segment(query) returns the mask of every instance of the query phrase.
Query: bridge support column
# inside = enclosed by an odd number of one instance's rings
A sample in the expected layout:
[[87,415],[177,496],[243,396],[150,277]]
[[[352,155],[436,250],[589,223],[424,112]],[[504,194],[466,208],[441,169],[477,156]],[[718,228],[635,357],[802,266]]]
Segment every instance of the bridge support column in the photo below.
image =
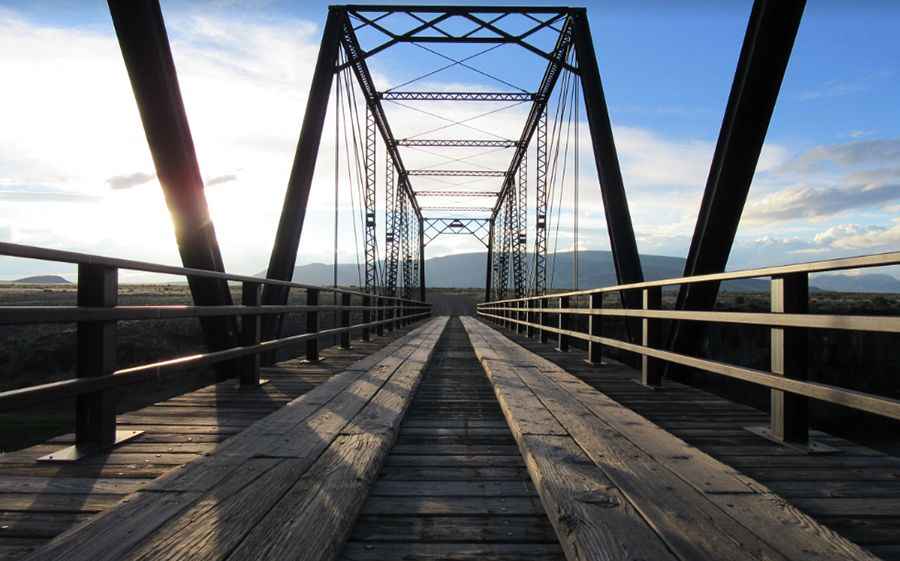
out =
[[[224,266],[205,196],[204,187],[183,102],[163,17],[158,1],[109,0],[108,4],[158,178],[174,225],[179,254],[185,267],[224,272]],[[232,304],[232,297],[226,282],[220,279],[187,277],[194,304],[204,306]],[[236,345],[238,340],[236,317],[223,318],[204,318],[200,319],[207,348],[219,350]],[[225,369],[234,368],[229,363],[222,363]]]
[[[687,258],[683,276],[721,273],[725,270],[742,213],[792,50],[806,0],[756,0],[752,9],[724,116]],[[676,303],[675,310],[711,310],[715,304],[719,289],[719,282],[682,284]],[[693,354],[702,343],[704,325],[698,322],[674,322],[670,332],[668,348],[682,354]],[[670,364],[667,369],[678,371],[685,367]]]
[[[332,85],[342,27],[345,16],[340,8],[330,8],[326,21],[308,98],[298,142],[267,272],[267,279],[292,280],[323,128]],[[267,305],[285,305],[288,297],[288,287],[265,285],[262,301]],[[280,331],[282,316],[273,316],[264,322],[263,331],[266,338],[274,338]]]
[[[613,259],[619,284],[643,282],[643,275],[620,168],[608,111],[587,16],[585,10],[579,10],[573,16],[573,26],[574,44],[580,72],[583,94],[601,192]],[[640,300],[637,294],[623,293],[623,306],[629,308],[640,308]],[[632,341],[636,338],[637,323],[632,321],[628,323]]]

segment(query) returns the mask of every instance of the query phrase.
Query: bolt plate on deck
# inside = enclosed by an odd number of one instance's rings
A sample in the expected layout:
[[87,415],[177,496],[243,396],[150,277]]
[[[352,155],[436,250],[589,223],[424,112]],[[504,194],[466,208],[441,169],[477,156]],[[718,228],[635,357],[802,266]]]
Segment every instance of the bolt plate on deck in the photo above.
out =
[[92,445],[75,445],[64,448],[56,452],[38,458],[37,462],[62,462],[60,463],[74,462],[90,455],[107,452],[123,443],[143,434],[144,431],[135,430],[129,431],[116,431],[116,437],[114,443],[109,448],[102,448]]

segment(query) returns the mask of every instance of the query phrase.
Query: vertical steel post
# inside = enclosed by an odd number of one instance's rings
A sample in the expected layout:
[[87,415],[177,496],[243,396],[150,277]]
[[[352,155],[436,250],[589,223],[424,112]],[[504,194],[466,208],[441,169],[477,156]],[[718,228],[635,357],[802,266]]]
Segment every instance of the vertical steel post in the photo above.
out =
[[[652,387],[658,387],[662,384],[663,362],[655,358],[642,355],[642,376],[641,380],[644,385]],[[662,342],[661,321],[642,318],[642,343],[644,347],[658,348]],[[661,308],[662,298],[662,290],[659,286],[642,289],[642,309],[647,310],[656,310]]]
[[488,245],[486,259],[486,274],[484,300],[486,302],[493,301],[492,294],[493,260],[494,258],[493,253],[495,234],[495,219],[491,217],[489,228]]
[[534,282],[535,295],[543,295],[546,290],[546,240],[548,196],[547,189],[547,113],[545,108],[538,121],[536,132],[536,174],[535,178],[536,208],[535,250],[534,257],[535,261]]
[[[806,380],[808,367],[807,363],[808,345],[807,331],[803,328],[781,328],[771,327],[771,372],[791,379]],[[808,401],[806,397],[777,390],[771,390],[771,435],[778,440],[804,444],[808,442]],[[808,314],[808,276],[805,272],[771,278],[771,312],[776,313]]]
[[426,264],[425,257],[424,226],[424,219],[420,217],[419,219],[418,239],[419,243],[419,266],[418,270],[419,280],[419,300],[424,303],[426,300],[426,277],[425,268]]
[[[619,284],[643,282],[643,275],[620,168],[608,111],[587,16],[584,8],[573,12],[573,37],[579,68],[587,119],[592,140],[595,162],[598,174],[613,259]],[[640,298],[630,290],[621,295],[625,308],[640,308]]]
[[[587,362],[594,365],[598,365],[602,364],[602,345],[598,342],[588,341],[588,355]],[[589,335],[597,337],[602,336],[602,332],[603,316],[590,314],[588,322],[588,329]],[[595,293],[590,295],[589,309],[594,310],[598,310],[602,309],[603,297],[603,293]]]
[[[239,359],[240,368],[239,381],[241,387],[257,387],[260,383],[260,356],[258,352]],[[258,344],[261,338],[261,315],[254,314],[242,316],[241,323],[240,342],[241,346],[250,346]],[[242,305],[255,307],[260,305],[260,293],[261,287],[259,283],[251,282],[242,282]]]
[[[112,447],[116,440],[116,401],[114,392],[102,390],[76,396],[76,446],[102,449]],[[77,327],[77,378],[88,378],[111,375],[116,367],[116,321],[111,321],[97,322],[78,322]],[[79,264],[78,269],[77,302],[78,307],[113,307],[117,305],[118,269],[96,265]]]
[[[319,332],[319,312],[316,310],[310,310],[306,312],[306,333],[311,334]],[[306,359],[311,362],[315,362],[319,360],[319,344],[318,337],[314,337],[306,341]],[[306,292],[306,304],[309,306],[319,306],[319,290],[310,288]]]
[[[267,279],[292,280],[323,128],[334,74],[344,16],[343,8],[331,6],[329,10],[313,75],[303,121],[267,272]],[[267,285],[263,289],[263,305],[285,305],[288,298],[288,287]],[[264,337],[268,339],[277,335],[280,331],[282,316],[267,317],[263,324]]]

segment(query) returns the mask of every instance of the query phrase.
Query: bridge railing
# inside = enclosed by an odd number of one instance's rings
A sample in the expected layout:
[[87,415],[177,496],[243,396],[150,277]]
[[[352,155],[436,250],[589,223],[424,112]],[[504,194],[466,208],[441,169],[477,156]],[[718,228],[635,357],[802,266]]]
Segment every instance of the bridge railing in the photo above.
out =
[[[431,305],[424,302],[351,290],[121,259],[0,242],[0,256],[76,264],[78,269],[77,306],[0,306],[0,325],[75,323],[77,344],[76,377],[58,381],[0,392],[0,412],[71,397],[76,397],[76,443],[83,448],[107,448],[116,443],[116,407],[114,390],[157,378],[161,374],[227,362],[224,378],[238,378],[241,386],[259,386],[261,357],[273,357],[276,350],[303,344],[307,360],[318,360],[320,339],[337,337],[342,348],[350,348],[351,333],[359,332],[363,340],[369,340],[372,331],[379,335],[430,315]],[[237,329],[237,344],[226,348],[120,369],[116,369],[116,324],[120,321],[163,320],[178,318],[233,318]],[[241,304],[213,306],[183,305],[118,305],[118,274],[120,270],[171,275],[193,279],[215,279],[241,285]],[[261,317],[296,313],[306,314],[306,332],[262,341]],[[260,291],[263,285],[275,285],[305,291],[305,305],[260,305]],[[320,313],[334,313],[339,326],[323,329],[320,325]],[[319,304],[322,292],[335,294],[333,305]],[[360,323],[351,323],[351,312],[362,319]]]
[[[900,252],[881,254],[731,272],[676,278],[477,304],[478,315],[531,337],[536,335],[545,343],[554,335],[560,350],[568,350],[570,341],[576,339],[586,342],[589,362],[600,363],[603,345],[641,356],[641,382],[649,386],[661,386],[663,366],[667,362],[767,387],[771,392],[771,426],[761,432],[766,436],[782,441],[808,443],[807,399],[814,399],[900,420],[900,400],[808,380],[807,330],[831,329],[861,332],[900,333],[900,317],[878,316],[809,314],[809,274],[831,271],[900,265]],[[666,349],[662,323],[667,321],[763,326],[769,328],[771,335],[770,370],[760,370],[682,354]],[[697,283],[714,283],[752,278],[770,278],[770,312],[686,311],[662,309],[662,288]],[[602,318],[621,318],[639,322],[641,344],[604,336]],[[644,309],[603,308],[602,296],[607,293],[623,293],[629,291],[640,292]],[[573,319],[578,316],[588,316],[586,331],[575,329]],[[587,307],[572,307],[574,298],[587,299]]]

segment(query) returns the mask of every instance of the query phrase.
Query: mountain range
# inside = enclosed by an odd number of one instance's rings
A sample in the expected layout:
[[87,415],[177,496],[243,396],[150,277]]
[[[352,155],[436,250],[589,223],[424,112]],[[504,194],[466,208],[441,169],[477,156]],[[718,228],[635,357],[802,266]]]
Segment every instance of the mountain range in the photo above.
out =
[[[428,287],[483,288],[485,281],[486,252],[456,254],[426,259],[426,283]],[[900,280],[890,275],[873,273],[854,275],[832,274],[814,276],[811,280],[811,290],[851,292],[900,293]],[[607,286],[617,284],[611,253],[607,251],[593,250],[579,252],[578,286],[582,288]],[[651,280],[679,277],[683,274],[685,258],[654,255],[642,255],[641,260],[645,278]],[[573,287],[573,253],[556,253],[556,259],[548,262],[548,283],[555,287],[568,288]],[[293,281],[316,285],[329,285],[333,283],[333,268],[332,264],[314,263],[295,267]],[[722,291],[745,292],[768,292],[770,283],[764,279],[743,279],[722,283]],[[358,285],[364,272],[354,264],[338,264],[338,283],[345,286]],[[526,263],[531,263],[529,254]]]

